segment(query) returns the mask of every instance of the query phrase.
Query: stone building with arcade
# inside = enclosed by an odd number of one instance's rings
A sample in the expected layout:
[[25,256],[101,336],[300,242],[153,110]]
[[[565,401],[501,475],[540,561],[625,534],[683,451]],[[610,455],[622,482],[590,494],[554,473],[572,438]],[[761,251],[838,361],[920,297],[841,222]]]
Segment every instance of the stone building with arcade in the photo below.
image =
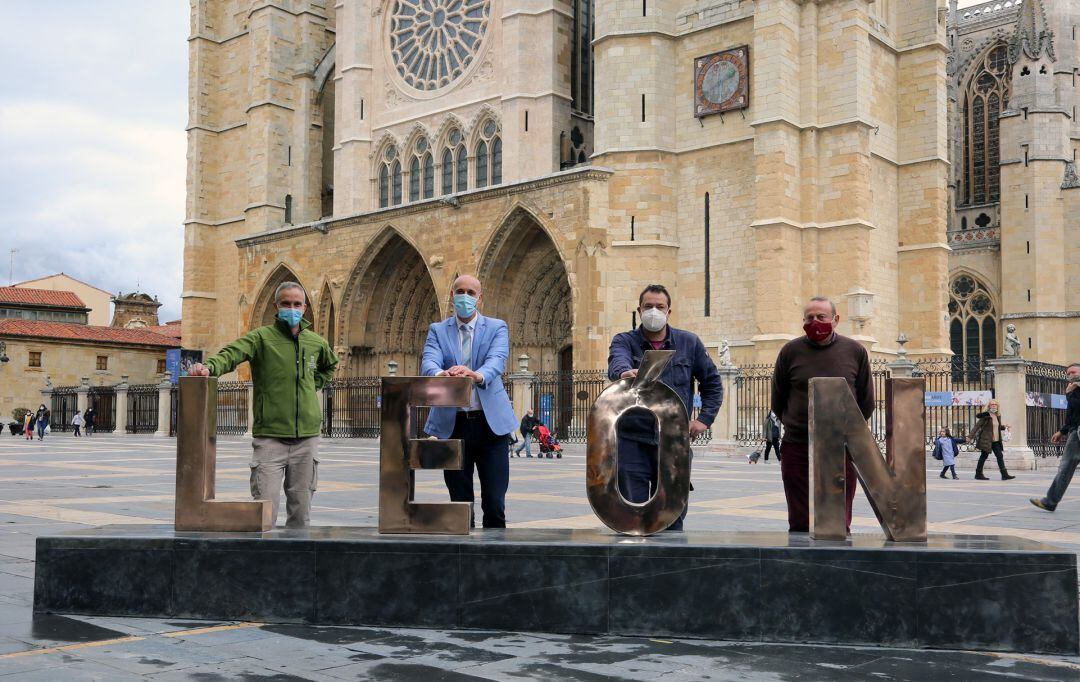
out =
[[728,339],[736,363],[771,361],[780,345],[801,333],[801,303],[815,293],[834,297],[844,318],[842,329],[885,358],[895,353],[898,333],[907,335],[909,356],[949,352],[950,195],[947,0],[318,0],[192,0],[186,225],[183,304],[184,346],[210,351],[273,317],[272,291],[281,280],[297,280],[309,291],[311,322],[338,349],[344,374],[378,375],[392,359],[404,374],[415,374],[427,324],[449,314],[449,286],[458,273],[477,273],[484,283],[484,312],[509,321],[512,356],[529,355],[532,370],[604,368],[610,337],[636,323],[637,294],[646,283],[664,282],[674,294],[673,324],[696,331],[713,351]]

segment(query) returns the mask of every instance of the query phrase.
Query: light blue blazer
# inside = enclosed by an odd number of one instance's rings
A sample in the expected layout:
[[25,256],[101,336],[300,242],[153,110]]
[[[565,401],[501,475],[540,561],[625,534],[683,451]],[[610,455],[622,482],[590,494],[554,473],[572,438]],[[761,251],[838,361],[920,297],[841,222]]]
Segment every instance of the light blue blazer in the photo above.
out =
[[[456,365],[467,364],[484,377],[484,386],[473,385],[490,428],[497,435],[508,435],[518,426],[512,405],[503,385],[502,376],[509,353],[508,327],[504,321],[479,315],[476,321],[471,364],[460,359],[460,347],[457,318],[453,317],[430,325],[424,350],[421,371],[424,376],[433,376]],[[432,408],[424,430],[430,435],[444,440],[452,436],[458,408]]]

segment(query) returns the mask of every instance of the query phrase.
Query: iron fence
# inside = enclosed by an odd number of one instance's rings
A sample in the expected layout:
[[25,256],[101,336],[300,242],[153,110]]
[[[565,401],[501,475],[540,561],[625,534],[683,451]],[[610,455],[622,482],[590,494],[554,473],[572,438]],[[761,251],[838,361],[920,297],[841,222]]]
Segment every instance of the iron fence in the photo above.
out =
[[[928,405],[925,409],[927,445],[933,443],[941,429],[948,429],[953,437],[966,438],[974,426],[976,414],[985,410],[985,394],[994,395],[994,374],[982,357],[922,357],[916,362],[915,377],[924,379],[926,393],[947,392],[952,393],[950,405]],[[970,451],[974,449],[974,444],[968,443],[961,446],[961,450]]]
[[88,397],[88,407],[93,409],[95,420],[94,433],[114,433],[116,426],[116,390],[114,386],[97,386],[89,388]]
[[222,435],[244,435],[248,430],[249,402],[249,383],[236,381],[219,381],[217,386],[216,407],[216,433]]
[[378,438],[380,431],[381,377],[337,377],[323,387],[323,415],[322,436],[330,438]]
[[135,434],[154,433],[158,430],[159,389],[156,384],[135,384],[129,386],[127,398],[128,403],[127,408],[128,412],[127,417],[126,432]]
[[1051,438],[1063,426],[1067,410],[1054,407],[1054,395],[1064,396],[1067,385],[1066,367],[1052,364],[1036,362],[1028,362],[1025,369],[1027,398],[1026,416],[1028,445],[1037,457],[1060,457],[1064,450],[1064,442],[1057,444],[1051,443]]
[[608,384],[606,371],[549,371],[535,374],[532,380],[532,394],[534,415],[562,442],[573,443],[585,443],[586,439],[588,413],[596,399]]
[[64,386],[60,387],[54,387],[51,397],[49,426],[51,431],[67,432],[73,429],[71,422],[77,409],[77,386]]

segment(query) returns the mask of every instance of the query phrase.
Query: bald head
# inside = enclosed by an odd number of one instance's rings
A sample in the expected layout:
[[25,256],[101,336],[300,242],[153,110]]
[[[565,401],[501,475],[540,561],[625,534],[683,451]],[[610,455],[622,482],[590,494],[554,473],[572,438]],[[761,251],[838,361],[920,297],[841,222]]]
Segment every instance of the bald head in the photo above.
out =
[[475,316],[482,300],[482,290],[480,281],[472,275],[461,275],[454,281],[451,292],[454,304],[455,312],[460,320],[467,321]]

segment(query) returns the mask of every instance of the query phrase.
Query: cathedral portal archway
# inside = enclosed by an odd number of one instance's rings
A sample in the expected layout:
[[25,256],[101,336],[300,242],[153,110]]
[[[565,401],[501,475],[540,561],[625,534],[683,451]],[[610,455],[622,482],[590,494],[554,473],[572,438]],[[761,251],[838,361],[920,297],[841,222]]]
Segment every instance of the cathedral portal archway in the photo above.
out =
[[379,376],[387,373],[387,365],[391,360],[398,363],[397,375],[419,375],[421,357],[429,324],[439,319],[439,309],[434,284],[421,254],[396,230],[388,227],[374,239],[357,262],[349,279],[342,303],[340,345],[347,347],[347,358],[341,358],[348,376]]
[[309,292],[294,272],[287,265],[279,264],[260,288],[253,310],[250,329],[273,324],[277,313],[277,308],[274,296],[277,287],[283,282],[290,281],[298,283],[304,288],[307,299],[308,305],[303,317],[310,323],[314,323],[313,309]]
[[525,352],[531,357],[531,371],[573,370],[572,325],[572,293],[568,274],[556,245],[535,217],[525,209],[517,209],[502,224],[492,238],[481,260],[479,271],[485,294],[484,314],[504,319],[509,327],[511,355],[508,361],[508,371],[516,369],[516,358]]

